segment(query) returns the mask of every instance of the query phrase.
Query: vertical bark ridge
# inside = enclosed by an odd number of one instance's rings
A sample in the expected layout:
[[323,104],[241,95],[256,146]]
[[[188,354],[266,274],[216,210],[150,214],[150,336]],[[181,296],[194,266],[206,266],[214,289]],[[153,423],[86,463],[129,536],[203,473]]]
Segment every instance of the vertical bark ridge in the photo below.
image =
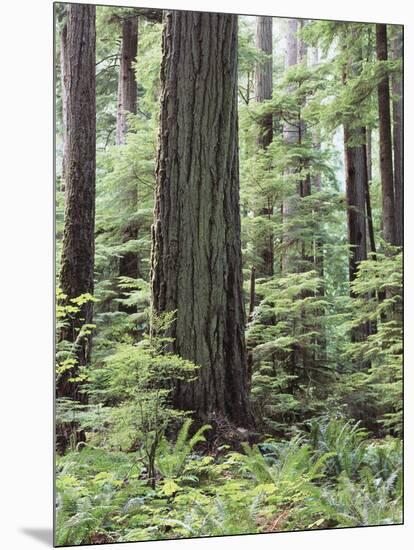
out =
[[157,185],[152,257],[152,300],[155,313],[176,311],[176,319],[169,332],[174,339],[172,347],[174,352],[199,364],[198,380],[193,383],[178,382],[174,397],[177,408],[194,410],[199,418],[204,419],[213,413],[221,413],[242,425],[250,422],[250,410],[247,397],[247,382],[242,283],[240,230],[237,119],[237,17],[229,15],[187,12],[166,12],[163,38],[163,60],[161,70],[162,87],[157,172]]
[[[95,182],[95,164],[96,160],[95,143],[96,114],[95,99],[95,6],[87,5],[69,4],[68,8],[66,42],[63,80],[65,89],[62,95],[65,103],[66,122],[65,129],[65,201],[64,224],[60,279],[60,286],[69,301],[85,293],[94,294],[94,264]],[[80,307],[80,311],[70,317],[58,337],[74,343],[77,365],[59,376],[56,386],[56,393],[58,398],[68,398],[86,403],[88,398],[82,390],[82,383],[71,379],[76,376],[79,367],[89,364],[91,348],[91,333],[80,337],[81,326],[92,323],[93,313],[92,303],[89,301]],[[77,423],[63,423],[58,429],[56,442],[59,450],[64,451],[71,436],[77,441],[84,441],[84,431],[77,431]]]

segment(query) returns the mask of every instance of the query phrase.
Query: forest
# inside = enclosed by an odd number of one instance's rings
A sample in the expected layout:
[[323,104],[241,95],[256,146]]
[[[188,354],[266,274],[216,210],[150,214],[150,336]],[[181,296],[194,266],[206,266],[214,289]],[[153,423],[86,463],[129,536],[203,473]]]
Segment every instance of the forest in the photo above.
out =
[[56,346],[55,405],[56,546],[395,524],[403,518],[403,273],[403,27],[398,25],[295,19],[215,13],[54,3],[55,137]]

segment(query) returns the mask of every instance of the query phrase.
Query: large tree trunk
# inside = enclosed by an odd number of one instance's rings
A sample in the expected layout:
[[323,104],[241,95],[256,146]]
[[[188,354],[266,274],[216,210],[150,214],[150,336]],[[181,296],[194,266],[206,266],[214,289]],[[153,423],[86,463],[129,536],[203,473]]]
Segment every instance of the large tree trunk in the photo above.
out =
[[65,191],[66,165],[66,145],[67,123],[67,100],[66,95],[67,83],[65,80],[67,77],[67,69],[66,65],[67,55],[67,25],[65,24],[62,29],[60,45],[60,58],[61,80],[61,90],[62,112],[62,157],[61,180],[61,191]]
[[[391,130],[390,105],[389,76],[385,75],[378,84],[379,137],[380,141],[380,164],[382,196],[383,231],[385,240],[391,244],[396,244],[395,211],[393,176],[392,151]],[[376,48],[378,61],[387,61],[388,57],[387,44],[387,29],[385,24],[376,24]]]
[[[60,279],[60,287],[69,300],[86,293],[93,294],[94,284],[94,230],[95,208],[95,20],[95,6],[88,5],[69,4],[68,9],[67,24],[66,73],[64,79],[65,84],[66,116],[65,195],[65,214]],[[81,306],[80,311],[72,316],[67,327],[62,330],[60,338],[74,343],[78,365],[86,365],[90,359],[91,335],[80,336],[80,330],[83,325],[92,322],[92,303],[89,301]],[[79,382],[69,381],[77,372],[76,366],[59,378],[56,389],[58,397],[65,397],[84,402],[86,397],[80,390],[81,386]],[[59,434],[58,443],[63,449],[66,443],[64,434]]]
[[156,314],[176,310],[176,319],[168,332],[173,339],[172,351],[201,365],[197,380],[190,383],[177,380],[173,401],[177,408],[194,411],[199,419],[204,420],[214,414],[223,415],[239,425],[249,425],[252,421],[247,393],[247,373],[244,331],[245,317],[242,290],[240,226],[237,109],[237,17],[233,15],[173,11],[166,13],[163,37],[163,57],[161,71],[162,88],[157,169],[157,184],[152,259],[152,305]]
[[[395,217],[396,244],[401,246],[403,241],[403,112],[402,81],[401,74],[394,74],[392,78],[393,112],[393,137],[394,159],[394,187]],[[394,38],[392,44],[392,56],[393,60],[397,60],[402,59],[402,40],[401,31],[397,30],[398,34]]]
[[[118,89],[118,100],[116,134],[116,142],[118,146],[124,144],[128,128],[128,114],[137,114],[137,85],[134,64],[137,56],[138,42],[138,16],[122,18],[122,37]],[[139,278],[139,258],[137,252],[125,252],[119,260],[119,276],[135,279]],[[133,214],[138,208],[138,194],[136,182],[134,180],[125,191],[123,196],[125,204],[124,209],[125,213]],[[123,243],[138,239],[138,228],[136,223],[128,223],[123,230],[122,239]],[[119,304],[119,310],[129,313],[136,313],[136,308]]]
[[[256,19],[256,47],[269,57],[264,63],[258,63],[255,69],[255,98],[258,103],[271,99],[273,86],[272,81],[272,17],[257,16]],[[257,277],[263,277],[272,276],[274,272],[274,257],[273,232],[270,227],[265,233],[264,238],[264,242],[260,244],[259,253],[261,262],[257,269]],[[273,118],[272,113],[268,113],[260,122],[258,141],[259,148],[266,149],[273,139]],[[271,204],[270,198],[264,197],[264,204],[260,211],[260,215],[266,218],[270,219],[273,213],[273,204]]]

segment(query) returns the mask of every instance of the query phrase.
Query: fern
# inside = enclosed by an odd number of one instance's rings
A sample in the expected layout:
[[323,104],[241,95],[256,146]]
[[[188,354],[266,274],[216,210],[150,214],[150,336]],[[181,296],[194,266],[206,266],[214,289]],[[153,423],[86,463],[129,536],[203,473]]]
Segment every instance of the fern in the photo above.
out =
[[180,476],[183,472],[187,460],[192,450],[199,443],[205,441],[204,433],[212,427],[209,425],[205,425],[198,429],[196,433],[191,437],[189,437],[189,430],[193,420],[187,417],[178,433],[176,441],[173,447],[164,436],[160,444],[158,455],[156,461],[157,468],[164,477],[173,478]]

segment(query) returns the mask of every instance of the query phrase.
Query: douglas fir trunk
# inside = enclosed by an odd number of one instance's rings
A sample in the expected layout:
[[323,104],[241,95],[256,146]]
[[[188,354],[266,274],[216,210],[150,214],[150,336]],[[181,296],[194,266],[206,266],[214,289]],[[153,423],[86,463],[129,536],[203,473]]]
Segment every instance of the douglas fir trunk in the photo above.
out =
[[352,144],[352,140],[362,140],[365,134],[363,128],[358,128],[351,131],[347,125],[344,125],[345,172],[346,186],[347,211],[348,231],[348,243],[350,246],[349,269],[349,280],[353,281],[356,275],[358,264],[362,261],[367,259],[366,228],[365,212],[367,181],[367,169],[365,148],[363,144]]
[[[64,82],[66,86],[63,96],[66,100],[65,173],[65,206],[64,227],[60,282],[62,292],[72,299],[86,293],[93,294],[94,284],[94,229],[95,207],[95,6],[70,4],[68,8],[66,53]],[[89,301],[81,307],[80,313],[72,317],[68,326],[62,330],[61,338],[76,343],[76,352],[80,365],[85,365],[89,360],[90,336],[79,339],[79,331],[82,325],[92,321],[92,303]],[[58,396],[78,399],[78,384],[70,382],[63,376],[57,388]]]
[[[378,85],[379,138],[380,140],[380,164],[382,195],[383,225],[384,239],[391,244],[396,244],[395,215],[395,205],[393,179],[392,146],[391,135],[390,101],[389,78],[387,74],[381,79]],[[387,38],[387,28],[385,24],[376,24],[376,43],[377,57],[378,61],[388,61]]]
[[[290,229],[291,219],[294,212],[297,201],[296,192],[283,200],[282,211],[283,224],[284,228],[283,233],[284,250],[281,262],[283,272],[287,273],[293,270],[293,257],[291,242]],[[287,45],[285,63],[285,68],[287,69],[298,64],[298,41],[297,37],[298,23],[296,19],[288,19],[287,28],[286,41]],[[299,121],[295,121],[296,124],[286,120],[283,125],[283,136],[285,143],[292,144],[298,143],[299,139]],[[294,168],[288,168],[287,173],[290,174],[294,173]]]
[[137,108],[137,87],[135,75],[134,63],[137,55],[138,25],[138,20],[136,16],[122,19],[122,43],[120,61],[118,88],[118,103],[116,133],[116,143],[119,145],[125,143],[125,136],[127,132],[127,119],[128,113],[136,114]]
[[201,366],[197,380],[191,383],[178,381],[173,401],[177,408],[195,411],[198,418],[205,419],[214,414],[225,416],[241,427],[252,423],[247,391],[246,352],[244,334],[245,317],[242,291],[237,112],[237,17],[232,15],[186,12],[167,12],[165,18],[161,80],[162,87],[157,174],[157,184],[152,259],[152,302],[154,313],[176,311],[176,320],[170,328],[173,351]]
[[[394,159],[394,191],[395,213],[396,245],[402,246],[403,236],[403,111],[402,82],[401,73],[397,73],[392,76],[393,114],[393,137]],[[393,60],[402,60],[402,31],[397,30],[397,36],[393,39],[392,48],[392,54]]]
[[[125,17],[122,21],[122,40],[118,87],[118,101],[116,135],[116,142],[118,146],[124,144],[128,128],[128,114],[137,114],[137,86],[134,63],[137,55],[138,39],[138,16],[132,17]],[[125,252],[119,260],[119,276],[136,279],[139,277],[139,260],[137,252]],[[138,207],[137,181],[133,181],[123,192],[124,203],[124,209],[131,214],[135,213]],[[122,238],[123,243],[138,239],[138,227],[134,220],[124,228]],[[130,307],[120,304],[119,309],[128,313],[136,313],[136,307]]]
[[[84,294],[92,294],[94,289],[94,230],[95,208],[95,16],[95,6],[87,5],[69,4],[68,8],[64,68],[63,80],[65,88],[62,96],[65,103],[64,110],[66,114],[65,139],[65,203],[64,226],[60,278],[61,291],[67,296],[67,302]],[[90,358],[91,342],[91,331],[81,331],[82,327],[92,322],[93,309],[91,300],[81,305],[79,311],[70,315],[58,338],[72,343],[77,365],[59,375],[56,387],[57,397],[86,402],[86,396],[81,390],[81,382],[76,380],[78,367],[88,364]],[[76,433],[76,425],[72,423],[62,423],[57,431],[57,446],[61,451],[65,449],[71,436],[77,441],[85,439],[82,431]]]
[[[256,19],[256,48],[260,50],[268,56],[265,62],[256,64],[255,75],[255,94],[257,102],[261,102],[271,99],[272,93],[272,17],[257,16]],[[272,276],[274,271],[273,267],[274,261],[273,238],[273,232],[270,227],[265,231],[259,252],[261,262],[257,270],[257,276],[260,277]],[[259,147],[266,149],[272,141],[273,135],[273,118],[272,113],[267,113],[260,122],[258,141]],[[265,217],[269,222],[273,212],[273,205],[270,197],[264,197],[264,205],[260,212],[261,216]]]

